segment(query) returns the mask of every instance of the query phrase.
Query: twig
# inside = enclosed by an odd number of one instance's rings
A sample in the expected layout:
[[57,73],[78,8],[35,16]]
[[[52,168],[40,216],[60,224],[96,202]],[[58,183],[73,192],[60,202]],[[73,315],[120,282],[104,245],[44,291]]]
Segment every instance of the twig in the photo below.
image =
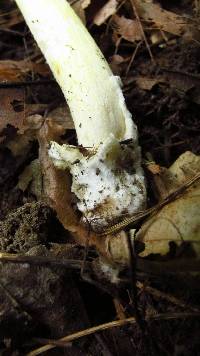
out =
[[114,299],[113,297],[113,302],[115,309],[117,318],[120,319],[126,319],[125,310],[125,309],[122,305],[120,301],[116,296]]
[[16,36],[24,37],[24,34],[18,31],[13,30],[4,28],[0,28],[0,32],[6,33]]
[[104,231],[98,234],[101,235],[101,236],[111,234],[116,232],[124,228],[133,223],[135,223],[145,217],[155,213],[163,207],[172,201],[176,199],[182,194],[190,187],[200,179],[200,172],[194,176],[194,177],[187,181],[181,186],[176,190],[168,195],[166,198],[156,205],[144,211],[142,211],[130,217],[124,219],[120,222],[109,227],[104,230]]
[[134,0],[130,0],[134,13],[140,27],[141,32],[146,46],[148,51],[153,64],[155,64],[155,60],[153,56],[149,45],[143,28],[141,21],[139,16],[135,5]]
[[59,340],[55,340],[43,338],[33,338],[32,340],[42,345],[46,344],[46,345],[50,344],[48,345],[54,345],[56,346],[65,348],[66,347],[72,347],[72,343],[64,341]]
[[102,355],[107,356],[113,356],[113,355],[108,348],[108,347],[103,338],[99,334],[95,334],[95,337],[97,341],[101,347],[102,349],[101,351]]
[[130,270],[131,278],[130,283],[131,301],[134,308],[135,317],[138,325],[141,331],[142,339],[142,341],[145,347],[146,351],[149,349],[150,351],[150,348],[148,344],[148,337],[146,338],[147,331],[147,327],[143,312],[140,311],[138,303],[137,286],[137,271],[136,273],[137,265],[137,256],[135,248],[135,240],[131,241],[129,234],[127,234],[127,242],[129,250],[130,266]]
[[185,144],[189,142],[189,140],[183,140],[181,141],[175,142],[173,143],[163,144],[154,148],[151,148],[155,151],[160,150],[162,150],[166,147],[169,148],[179,146]]
[[180,274],[192,272],[200,272],[200,259],[198,258],[184,259],[178,259],[159,262],[160,261],[153,261],[141,258],[138,258],[137,263],[137,269],[148,274],[160,275],[164,276],[172,274]]
[[142,42],[141,40],[136,46],[136,48],[134,50],[129,63],[126,70],[125,75],[125,77],[128,75],[130,68],[134,60],[140,46],[141,46]]
[[169,294],[159,290],[150,286],[147,286],[143,283],[139,281],[137,281],[137,288],[139,288],[141,290],[146,291],[150,294],[157,298],[165,300],[179,307],[186,309],[188,309],[194,312],[200,312],[200,310],[199,309],[194,307],[187,304],[181,300]]
[[165,67],[160,67],[160,70],[164,72],[175,74],[177,74],[184,77],[188,77],[194,80],[196,80],[195,82],[198,86],[200,82],[200,75],[179,70],[175,70]]
[[[82,260],[75,260],[71,259],[57,258],[45,256],[31,256],[15,254],[5,253],[0,253],[0,262],[8,262],[20,264],[23,263],[27,263],[31,265],[50,265],[61,266],[66,267],[70,269],[80,270],[82,266],[83,262]],[[90,266],[90,262],[85,261],[85,265],[88,267]]]
[[[136,324],[136,320],[134,317],[132,317],[122,320],[119,320],[106,323],[86,329],[66,336],[58,340],[61,341],[70,342],[78,339],[95,333],[101,331],[109,329],[114,327],[118,327],[123,326],[129,324]],[[196,317],[200,317],[200,312],[188,312],[186,313],[173,313],[159,314],[146,317],[144,320],[149,321],[170,320],[181,319]],[[27,356],[35,356],[45,352],[56,347],[55,345],[50,345],[48,344],[34,350],[28,353]]]
[[17,87],[32,86],[42,85],[49,84],[53,84],[57,85],[56,81],[53,79],[42,79],[44,80],[30,81],[12,82],[0,82],[0,88],[13,88]]
[[136,284],[137,279],[136,275],[137,263],[137,257],[135,249],[135,241],[132,242],[130,237],[127,233],[127,242],[129,251],[130,269],[130,275],[131,273],[130,280],[130,286],[131,296],[132,302],[134,309],[136,320],[141,329],[141,330],[144,335],[144,324],[143,319],[139,310],[138,306],[137,289]]
[[[200,259],[196,258],[190,259],[183,259],[171,260],[163,262],[153,261],[148,260],[141,258],[137,258],[137,272],[143,271],[148,274],[163,275],[167,275],[173,273],[179,274],[177,273],[200,272]],[[39,265],[46,266],[52,266],[63,267],[74,270],[81,270],[83,262],[82,260],[77,260],[51,257],[47,256],[32,256],[15,254],[5,253],[0,253],[0,262],[9,262],[19,264],[26,263],[37,266]],[[91,268],[91,263],[85,260],[85,268]]]

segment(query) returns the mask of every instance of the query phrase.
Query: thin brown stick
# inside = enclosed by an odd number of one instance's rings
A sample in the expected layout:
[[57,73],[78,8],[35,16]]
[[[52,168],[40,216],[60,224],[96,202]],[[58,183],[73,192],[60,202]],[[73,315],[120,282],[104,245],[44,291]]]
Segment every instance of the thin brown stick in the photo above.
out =
[[[109,329],[114,327],[118,327],[123,326],[129,324],[136,324],[136,320],[134,317],[132,317],[122,320],[119,320],[106,323],[86,329],[72,334],[64,337],[58,340],[61,341],[70,342],[78,339],[95,333],[101,331]],[[149,316],[144,320],[149,321],[169,320],[182,319],[194,317],[200,317],[200,312],[190,312],[186,313],[172,313],[160,314]],[[27,356],[35,356],[45,352],[56,347],[55,345],[50,345],[48,344],[34,350],[28,353]]]
[[137,263],[137,270],[140,271],[144,272],[147,274],[160,275],[164,276],[173,274],[175,275],[182,274],[180,275],[196,272],[200,272],[200,260],[199,258],[195,258],[173,259],[166,261],[153,261],[141,258],[138,258]]
[[28,81],[24,81],[18,82],[20,81],[4,82],[0,82],[0,88],[7,88],[24,87],[34,86],[43,85],[52,84],[57,86],[57,84],[55,80],[53,79],[42,79],[40,80]]
[[141,21],[139,16],[135,5],[134,0],[130,0],[134,13],[140,27],[141,32],[146,46],[149,53],[150,57],[152,61],[152,63],[156,64],[155,63],[155,60],[152,53],[148,42],[142,25]]
[[24,37],[24,34],[18,31],[13,30],[5,28],[0,28],[0,33],[3,32],[3,33],[7,33],[11,35],[17,36]]
[[[138,258],[137,263],[137,273],[142,271],[148,274],[163,275],[176,274],[180,274],[192,272],[200,272],[200,259],[196,258],[188,259],[180,259],[158,262],[160,261],[152,261],[142,258]],[[43,256],[31,256],[15,254],[5,253],[0,253],[0,262],[9,262],[18,264],[22,264],[27,263],[31,265],[39,266],[39,265],[48,267],[53,266],[62,267],[75,270],[81,270],[83,264],[83,260],[77,260],[62,258]],[[85,267],[90,270],[91,263],[85,260]]]
[[[80,270],[82,266],[83,262],[82,260],[77,260],[61,258],[57,258],[49,256],[37,256],[21,255],[19,254],[3,253],[4,252],[0,253],[0,262],[8,262],[20,264],[23,263],[27,263],[31,265],[49,265],[62,266],[66,268],[78,270]],[[85,261],[85,263],[88,267],[90,264],[89,262]]]
[[48,345],[54,345],[58,347],[64,347],[62,348],[72,347],[72,343],[64,341],[59,340],[55,340],[43,338],[33,338],[32,340],[42,345],[46,344],[46,345],[50,344]]
[[200,310],[199,309],[194,307],[187,304],[183,301],[169,294],[159,290],[150,286],[147,286],[143,283],[139,281],[137,281],[137,287],[141,290],[146,291],[153,296],[159,299],[162,299],[175,305],[182,308],[190,310],[194,312],[200,312]]
[[136,46],[136,48],[134,50],[129,63],[126,70],[125,75],[126,76],[128,75],[129,71],[134,60],[140,46],[141,46],[142,42],[141,40]]

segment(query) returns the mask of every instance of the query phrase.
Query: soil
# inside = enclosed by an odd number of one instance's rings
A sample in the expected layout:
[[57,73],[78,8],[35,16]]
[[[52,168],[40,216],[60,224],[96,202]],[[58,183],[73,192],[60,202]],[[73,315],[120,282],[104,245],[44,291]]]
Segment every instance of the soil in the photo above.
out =
[[[42,345],[50,343],[49,339],[57,339],[92,326],[125,317],[136,316],[136,324],[105,330],[77,340],[70,344],[47,351],[47,355],[109,355],[170,355],[181,356],[198,355],[200,349],[199,320],[200,294],[198,273],[151,274],[147,270],[142,272],[135,269],[133,275],[126,269],[120,272],[121,282],[116,286],[95,270],[100,260],[97,251],[77,245],[59,221],[56,215],[43,196],[39,197],[31,187],[31,179],[24,190],[20,189],[18,183],[21,175],[29,164],[38,157],[38,142],[34,136],[18,154],[10,147],[10,142],[18,142],[18,129],[8,121],[0,135],[2,139],[0,147],[0,252],[36,257],[35,263],[24,263],[0,262],[0,355],[24,355]],[[181,36],[172,36],[164,47],[157,44],[151,46],[153,62],[143,41],[127,74],[127,60],[131,58],[134,49],[133,44],[122,39],[117,54],[125,59],[115,67],[111,59],[116,50],[113,40],[112,28],[107,31],[106,23],[99,27],[91,25],[93,15],[100,5],[95,2],[86,11],[89,29],[116,73],[121,75],[124,85],[124,93],[128,108],[132,112],[139,131],[139,139],[144,160],[150,152],[152,160],[168,168],[180,154],[188,150],[200,154],[200,46],[198,40],[190,40]],[[26,105],[45,104],[45,109],[39,108],[37,113],[47,116],[50,110],[65,102],[62,93],[50,74],[29,73],[23,79]],[[9,27],[10,16],[7,15],[1,29],[0,60],[21,60],[34,54],[36,46],[23,21]],[[83,261],[85,257],[91,268],[88,272],[85,264],[72,268],[57,264],[53,266],[50,262],[41,265],[37,260],[37,256],[70,260]],[[194,16],[194,10],[188,1],[175,2],[173,6],[159,1],[165,9]],[[156,195],[152,188],[150,174],[146,171],[149,190],[149,206],[156,201]],[[3,1],[0,10],[3,13],[16,9],[12,1]],[[75,132],[71,128],[65,134],[71,144],[75,142]],[[130,17],[129,7],[122,7],[119,14]],[[159,320],[150,319],[158,313],[170,316]],[[39,85],[27,85],[27,82],[39,80]],[[43,58],[37,48],[35,58]],[[0,66],[0,91],[4,90],[2,83]],[[48,80],[48,84],[42,84],[43,79]],[[10,72],[12,82],[19,81],[13,78]],[[138,281],[144,286],[139,288]]]

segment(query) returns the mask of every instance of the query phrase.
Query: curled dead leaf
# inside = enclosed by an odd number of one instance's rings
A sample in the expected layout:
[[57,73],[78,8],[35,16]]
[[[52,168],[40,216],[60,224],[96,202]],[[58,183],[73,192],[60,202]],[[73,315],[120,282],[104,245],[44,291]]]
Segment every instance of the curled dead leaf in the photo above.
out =
[[114,15],[113,18],[113,24],[115,28],[115,32],[121,36],[126,40],[130,42],[133,42],[138,41],[143,39],[143,36],[138,22],[139,21],[126,18],[123,16]]
[[135,4],[137,9],[138,15],[143,19],[149,23],[152,23],[157,29],[165,31],[170,33],[174,35],[181,36],[184,32],[188,31],[188,25],[187,21],[183,17],[172,12],[164,9],[157,3],[155,3],[151,1],[139,0],[135,0]]
[[[170,246],[170,242],[174,243],[178,246],[185,242],[191,243],[193,248],[198,256],[200,253],[200,221],[199,217],[200,205],[200,182],[198,181],[178,198],[165,206],[151,217],[143,224],[136,237],[138,241],[143,242],[145,246],[145,250],[141,252],[140,256],[145,257],[151,254],[156,254],[165,255],[169,252]],[[169,193],[174,191],[194,175],[200,172],[200,156],[197,156],[190,152],[186,152],[180,156],[177,160],[165,173],[162,178]]]

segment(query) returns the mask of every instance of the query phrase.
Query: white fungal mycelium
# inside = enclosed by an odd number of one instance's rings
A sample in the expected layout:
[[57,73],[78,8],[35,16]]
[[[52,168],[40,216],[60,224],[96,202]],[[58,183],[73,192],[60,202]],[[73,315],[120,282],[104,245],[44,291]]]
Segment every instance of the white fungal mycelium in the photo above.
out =
[[145,181],[141,165],[140,149],[137,140],[137,129],[128,110],[127,110],[121,88],[120,78],[113,75],[103,55],[83,24],[66,0],[34,0],[30,4],[30,0],[15,0],[19,7],[33,35],[44,55],[53,73],[63,92],[69,106],[75,126],[79,145],[85,146],[87,150],[73,146],[65,145],[61,146],[54,142],[51,143],[49,154],[56,166],[62,169],[69,169],[72,175],[72,190],[78,198],[78,207],[85,217],[92,223],[94,228],[102,227],[117,220],[123,214],[129,215],[144,208],[146,197]]

